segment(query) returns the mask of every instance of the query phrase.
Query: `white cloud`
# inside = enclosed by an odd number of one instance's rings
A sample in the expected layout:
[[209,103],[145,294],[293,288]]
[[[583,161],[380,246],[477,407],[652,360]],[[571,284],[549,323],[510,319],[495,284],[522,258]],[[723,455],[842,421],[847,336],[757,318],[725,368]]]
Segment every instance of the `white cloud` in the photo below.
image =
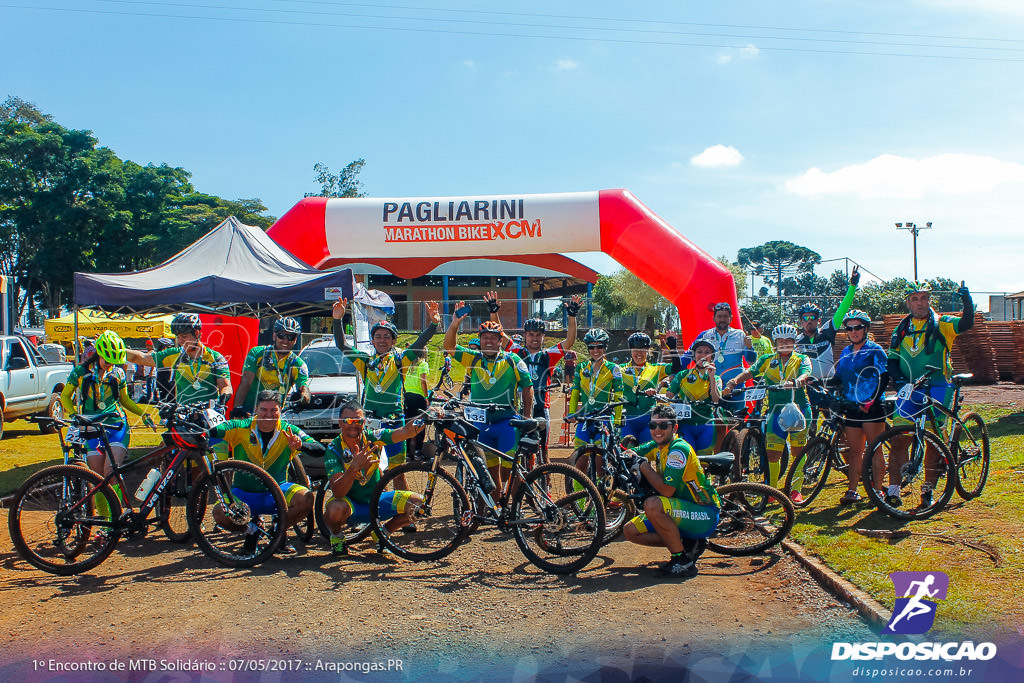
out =
[[1024,183],[1024,164],[999,160],[992,157],[967,154],[943,154],[919,159],[883,154],[863,164],[850,165],[829,173],[815,167],[785,183],[786,191],[802,196],[855,195],[864,198],[891,198],[914,199],[928,194],[943,195],[962,195],[986,193],[1003,184]]
[[476,63],[474,60],[470,59],[465,59],[467,60],[463,60],[462,64],[466,67],[470,69],[475,69],[476,67]]
[[573,70],[579,67],[579,63],[574,60],[570,59],[557,59],[553,68],[557,71],[564,71]]
[[718,144],[707,148],[699,154],[691,157],[690,162],[692,166],[711,168],[717,167],[738,166],[743,160],[743,156],[735,147]]
[[717,61],[718,64],[727,64],[731,62],[733,58],[731,54],[722,54],[718,56]]
[[753,59],[758,57],[760,52],[759,47],[749,42],[747,45],[741,48],[732,48],[718,55],[717,62],[720,65],[725,65],[731,63],[737,55],[741,59]]
[[748,43],[747,45],[739,50],[740,54],[744,57],[749,58],[757,57],[759,54],[759,50],[754,44]]

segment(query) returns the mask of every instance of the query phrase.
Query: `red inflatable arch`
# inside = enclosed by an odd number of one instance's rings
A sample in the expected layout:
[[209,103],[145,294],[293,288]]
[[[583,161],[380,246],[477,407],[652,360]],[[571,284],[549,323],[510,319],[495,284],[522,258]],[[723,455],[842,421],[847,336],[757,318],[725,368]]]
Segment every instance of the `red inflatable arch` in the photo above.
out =
[[739,325],[734,281],[729,270],[662,220],[626,190],[603,190],[591,192],[534,195],[405,198],[303,199],[276,222],[267,232],[277,243],[312,266],[321,269],[352,262],[377,264],[400,278],[421,277],[446,261],[470,258],[487,258],[530,264],[587,279],[589,271],[562,253],[600,251],[609,255],[677,306],[684,340],[713,325],[709,304],[724,301],[733,305],[734,325]]

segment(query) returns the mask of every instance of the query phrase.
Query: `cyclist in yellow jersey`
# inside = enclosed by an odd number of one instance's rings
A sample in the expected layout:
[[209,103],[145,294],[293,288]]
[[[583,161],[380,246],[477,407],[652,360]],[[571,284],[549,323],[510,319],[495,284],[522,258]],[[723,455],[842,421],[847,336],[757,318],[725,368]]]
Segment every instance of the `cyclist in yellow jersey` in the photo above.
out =
[[282,403],[293,388],[297,389],[301,401],[308,403],[310,398],[308,369],[305,362],[293,352],[300,333],[299,322],[293,318],[286,317],[276,320],[273,327],[274,341],[272,345],[254,347],[247,353],[231,417],[246,417],[254,410],[257,394],[264,390],[276,390]]
[[[622,372],[620,367],[606,359],[605,354],[609,340],[608,332],[599,328],[593,328],[584,337],[590,358],[576,366],[572,392],[570,396],[569,413],[573,414],[577,412],[589,413],[600,409],[608,405],[622,400],[623,390]],[[575,443],[577,448],[594,442],[599,434],[584,423],[579,423],[576,428]],[[622,421],[622,405],[614,408],[615,425],[620,426]],[[577,422],[571,415],[565,419],[571,423]]]

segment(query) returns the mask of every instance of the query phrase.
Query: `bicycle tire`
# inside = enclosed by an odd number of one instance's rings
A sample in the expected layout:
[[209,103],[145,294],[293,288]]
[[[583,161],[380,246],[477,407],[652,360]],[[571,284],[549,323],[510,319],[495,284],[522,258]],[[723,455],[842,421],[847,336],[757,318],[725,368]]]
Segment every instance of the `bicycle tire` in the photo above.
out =
[[744,556],[758,554],[782,542],[791,531],[795,518],[795,509],[790,499],[779,490],[765,484],[750,482],[738,482],[723,486],[717,489],[722,502],[717,528],[707,540],[708,548],[728,556]]
[[[590,444],[575,449],[571,458],[573,468],[587,475],[594,484],[604,502],[605,518],[604,534],[602,545],[608,544],[622,533],[625,523],[635,515],[635,507],[628,498],[615,488],[614,476],[605,464],[605,473],[601,476],[597,471],[597,457],[602,458],[602,465],[610,458],[607,449]],[[564,492],[569,493],[573,491],[568,476],[564,481]],[[583,456],[587,458],[585,469],[576,465]]]
[[185,543],[191,541],[191,533],[188,527],[188,498],[194,481],[193,474],[199,466],[192,457],[186,457],[174,478],[168,485],[158,500],[157,515],[161,529],[170,541],[176,543]]
[[756,428],[746,428],[741,441],[740,450],[738,480],[764,483],[768,480],[767,459],[763,432]]
[[726,433],[722,440],[719,451],[732,453],[734,460],[730,481],[739,481],[741,477],[742,466],[741,457],[742,438],[745,430],[741,429],[732,429]]
[[[316,527],[325,539],[330,539],[333,534],[327,525],[325,514],[327,505],[330,482],[329,478],[324,478],[316,488],[314,507],[314,515]],[[347,544],[351,544],[359,542],[366,538],[373,531],[369,522],[354,524],[347,523],[343,524],[344,538]]]
[[956,490],[964,500],[971,500],[980,496],[986,483],[990,465],[990,444],[986,423],[978,413],[971,411],[961,416],[961,422],[966,425],[967,443],[964,443],[965,431],[959,422],[955,424],[950,439],[950,452],[957,467]]
[[[455,462],[454,478],[463,487],[468,499],[471,495],[472,518],[467,528],[467,537],[476,533],[484,520],[484,512],[487,506],[482,493],[477,485],[466,481],[466,464],[459,456]],[[483,454],[478,447],[474,447],[483,463],[484,461]],[[456,513],[461,514],[462,509],[456,509]]]
[[[899,520],[917,520],[929,518],[945,507],[953,494],[957,473],[948,449],[938,436],[929,431],[918,432],[915,425],[900,425],[886,430],[869,444],[865,451],[862,473],[862,480],[869,499],[882,512]],[[886,478],[890,454],[896,441],[905,438],[909,440],[908,457],[900,483],[901,499],[912,495],[915,485],[922,483],[925,467],[923,460],[917,469],[907,467],[913,458],[911,448],[915,451],[920,448],[915,437],[919,432],[924,441],[935,448],[939,455],[937,485],[933,491],[932,505],[913,508],[898,507],[886,502],[885,491],[880,491],[873,485],[877,459],[884,464],[879,479]]]
[[[288,481],[304,487],[308,490],[312,491],[312,485],[309,477],[299,457],[295,456],[290,462],[288,468]],[[309,543],[312,539],[317,530],[314,510],[312,508],[304,519],[298,521],[294,525],[298,538],[304,543]]]
[[[521,481],[510,506],[509,522],[512,526],[515,539],[525,557],[533,564],[544,571],[556,574],[574,574],[591,562],[601,547],[605,525],[603,500],[594,483],[580,470],[565,464],[553,463],[535,468]],[[552,484],[558,482],[569,485],[562,490],[552,490]]]
[[[466,515],[469,508],[469,499],[464,489],[449,472],[439,467],[434,471],[432,463],[414,461],[386,471],[382,475],[370,504],[370,523],[380,542],[399,557],[413,561],[429,561],[441,559],[459,547],[468,534],[469,522]],[[416,532],[405,532],[400,529],[389,531],[386,527],[388,520],[382,520],[379,515],[380,499],[394,478],[405,474],[408,487],[423,502],[413,515],[412,521],[416,526]]]
[[[104,478],[84,467],[73,465],[56,465],[42,470],[29,477],[15,493],[10,505],[8,527],[12,542],[22,558],[37,568],[56,575],[70,576],[96,567],[112,553],[120,537],[120,532],[110,529],[98,543],[91,535],[93,524],[86,520],[92,518],[96,505],[95,496],[102,495],[107,501],[112,519],[119,519],[121,515],[120,501],[108,485],[101,485],[85,503],[83,516],[76,515],[65,523],[58,526],[57,517],[63,509],[68,509],[82,501],[91,488],[102,483]],[[91,553],[83,557],[83,553],[90,549]]]
[[823,437],[815,436],[808,441],[800,459],[794,459],[786,475],[784,491],[793,491],[798,467],[802,461],[804,478],[800,492],[803,499],[799,502],[793,502],[794,507],[801,508],[808,506],[824,488],[831,470],[833,457],[831,444]]
[[[236,568],[250,567],[261,563],[271,557],[286,535],[287,504],[279,485],[268,473],[252,463],[236,460],[214,462],[212,474],[205,474],[195,483],[189,497],[188,508],[189,530],[200,549],[213,560],[225,566]],[[240,474],[255,478],[271,497],[274,505],[253,513],[249,505],[235,495],[232,489],[234,478]],[[229,508],[225,513],[233,525],[222,525],[215,516],[220,506],[217,494],[228,503]],[[248,547],[250,540],[247,531],[250,524],[256,527],[251,535],[252,547]]]

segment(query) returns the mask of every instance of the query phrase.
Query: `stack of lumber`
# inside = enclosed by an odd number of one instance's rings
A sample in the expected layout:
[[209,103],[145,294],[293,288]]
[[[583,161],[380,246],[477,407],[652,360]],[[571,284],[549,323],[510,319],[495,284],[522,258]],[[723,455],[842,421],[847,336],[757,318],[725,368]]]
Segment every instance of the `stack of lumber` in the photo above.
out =
[[1000,380],[1009,381],[1014,379],[1017,361],[1019,345],[1014,343],[1012,326],[1014,323],[1010,321],[991,321],[986,324],[991,340],[993,353]]
[[1011,323],[1011,334],[1013,345],[1012,351],[1014,358],[1013,380],[1017,383],[1024,383],[1024,321],[1015,321]]

